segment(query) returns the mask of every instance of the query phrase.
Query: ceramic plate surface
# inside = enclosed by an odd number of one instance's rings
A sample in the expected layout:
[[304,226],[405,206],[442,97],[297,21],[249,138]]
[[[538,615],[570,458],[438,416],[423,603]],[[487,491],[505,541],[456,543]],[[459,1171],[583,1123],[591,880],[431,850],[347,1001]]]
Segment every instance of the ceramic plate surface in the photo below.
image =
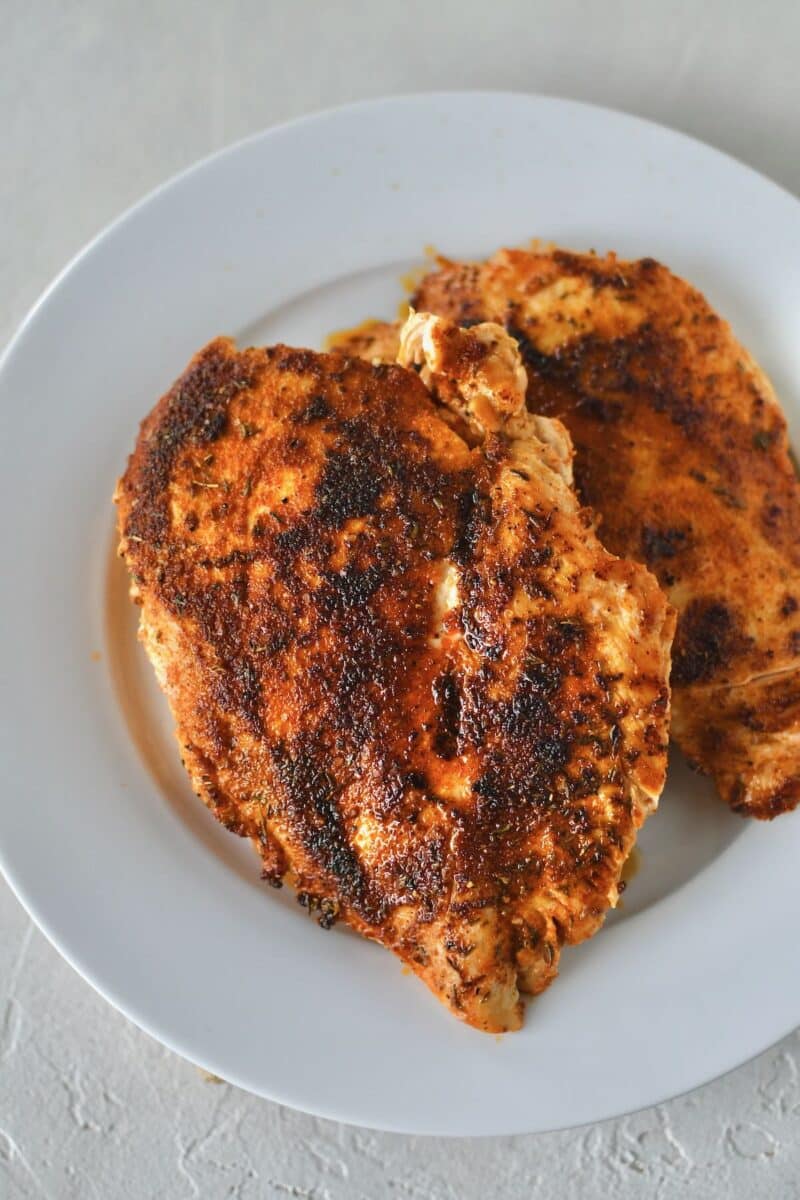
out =
[[800,944],[796,930],[800,882],[800,812],[767,826],[734,818],[676,758],[662,803],[641,837],[641,867],[618,910],[594,940],[564,954],[560,981],[529,1008],[524,1030],[499,1040],[454,1021],[392,955],[340,929],[324,934],[287,895],[264,888],[252,849],[221,829],[193,797],[178,761],[167,711],[135,636],[136,619],[114,551],[111,494],[143,417],[200,346],[220,332],[250,344],[280,340],[319,347],[326,333],[371,316],[393,316],[402,294],[400,278],[420,261],[427,244],[452,257],[478,256],[537,237],[573,248],[656,256],[702,289],[772,376],[800,442],[800,203],[776,186],[715,150],[632,117],[556,99],[507,94],[445,94],[374,101],[270,130],[200,164],[141,202],[79,256],[38,303],[7,352],[1,370],[0,560],[3,568],[0,860],[13,888],[56,947],[101,993],[147,1031],[196,1063],[256,1093],[333,1118],[396,1131],[487,1135],[566,1127],[650,1105],[715,1077],[775,1042],[800,1020]]

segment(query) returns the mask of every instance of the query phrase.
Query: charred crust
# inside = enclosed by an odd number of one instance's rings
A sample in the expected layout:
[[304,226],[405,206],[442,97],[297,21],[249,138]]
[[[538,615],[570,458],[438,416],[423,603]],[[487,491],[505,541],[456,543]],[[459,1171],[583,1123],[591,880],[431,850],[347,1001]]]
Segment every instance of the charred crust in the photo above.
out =
[[[340,528],[349,518],[371,515],[382,490],[382,476],[375,472],[375,458],[362,443],[348,441],[346,446],[328,455],[316,494],[317,503],[316,514],[321,523]],[[368,441],[370,436],[363,430],[363,437]]]
[[664,559],[671,559],[686,549],[690,540],[690,532],[687,528],[679,527],[659,527],[652,525],[644,524],[641,533],[641,546],[640,557],[649,565],[653,565]]
[[457,680],[451,671],[446,671],[434,680],[432,686],[433,697],[437,707],[437,727],[434,739],[434,748],[437,755],[444,759],[453,759],[458,751],[460,727],[461,701]]
[[375,905],[370,903],[370,888],[360,860],[348,837],[348,831],[337,801],[337,788],[335,780],[321,765],[324,757],[316,746],[296,743],[291,747],[279,742],[270,750],[281,796],[278,813],[325,876],[334,883],[340,896],[356,910],[376,918]]
[[709,682],[720,672],[730,667],[733,662],[750,648],[751,640],[743,634],[737,616],[723,601],[712,599],[694,599],[680,616],[673,651],[672,683],[678,685],[688,685]]
[[[503,438],[475,453],[441,422],[421,382],[408,372],[281,348],[237,356],[223,343],[200,356],[166,400],[147,425],[122,489],[129,534],[126,556],[157,616],[165,612],[191,649],[194,692],[178,714],[202,749],[186,754],[209,774],[202,794],[228,826],[257,842],[267,884],[279,886],[290,867],[301,901],[326,929],[340,913],[376,937],[385,935],[399,906],[413,905],[414,925],[402,954],[424,967],[420,928],[442,916],[452,898],[452,914],[474,923],[495,905],[506,920],[510,905],[539,885],[556,888],[576,878],[599,914],[633,823],[630,772],[639,757],[664,753],[650,710],[640,737],[629,732],[630,680],[603,670],[604,651],[591,623],[580,616],[508,619],[515,592],[546,599],[537,608],[549,614],[564,588],[559,510],[518,513],[517,548],[508,554],[492,532],[510,515],[491,500],[509,460]],[[449,632],[465,635],[456,655],[430,655],[432,598],[442,561],[458,569],[458,613],[449,617]],[[472,937],[453,937],[447,953],[460,963],[472,953]],[[457,801],[442,783],[456,761],[465,786]],[[143,524],[158,540],[133,537],[132,514],[141,508]],[[553,962],[562,930],[540,936]],[[370,838],[376,822],[387,838]],[[546,831],[558,853],[541,844]],[[190,421],[185,406],[205,413]],[[160,437],[160,421],[175,437]]]
[[491,508],[491,499],[488,495],[482,494],[478,487],[473,486],[461,492],[457,501],[455,528],[455,536],[450,555],[453,561],[462,565],[468,565],[475,554],[481,536],[486,526],[490,524],[492,519]]
[[313,394],[308,402],[294,418],[298,424],[309,424],[327,419],[333,415],[333,409],[323,394]]
[[[207,447],[221,437],[227,426],[227,411],[231,398],[242,390],[252,387],[256,376],[246,356],[236,355],[230,343],[221,339],[212,343],[197,356],[187,371],[161,401],[152,417],[143,425],[141,442],[131,465],[136,473],[136,503],[132,506],[124,534],[158,545],[166,535],[169,525],[166,490],[177,457],[187,446]],[[124,486],[133,487],[129,480]]]
[[739,815],[764,820],[771,820],[782,814],[796,809],[800,803],[800,775],[796,774],[784,780],[775,790],[763,795],[752,796],[743,779],[737,779],[730,792],[729,801],[731,809]]

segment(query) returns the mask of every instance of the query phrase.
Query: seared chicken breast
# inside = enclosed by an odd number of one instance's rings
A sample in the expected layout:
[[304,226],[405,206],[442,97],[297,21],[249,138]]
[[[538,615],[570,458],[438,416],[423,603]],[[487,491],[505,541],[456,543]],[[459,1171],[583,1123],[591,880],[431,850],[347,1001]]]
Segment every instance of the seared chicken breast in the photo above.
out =
[[[698,291],[650,258],[636,262],[569,253],[503,250],[484,263],[448,263],[422,281],[412,303],[464,324],[487,320],[500,322],[517,341],[528,375],[528,407],[534,412],[558,417],[566,424],[575,446],[575,479],[580,497],[601,515],[600,538],[610,551],[646,563],[656,574],[679,615],[672,676],[674,737],[695,767],[713,776],[720,795],[739,813],[767,818],[795,807],[800,799],[800,489],[790,457],[785,421],[768,378]],[[376,322],[338,345],[370,360],[394,358],[400,327]]]
[[240,350],[223,338],[202,350],[146,420],[117,492],[120,543],[141,612],[141,637],[173,710],[182,757],[198,795],[230,830],[253,841],[269,884],[288,883],[323,927],[339,918],[397,953],[451,1011],[482,1031],[516,1030],[522,1020],[521,992],[539,992],[555,977],[561,946],[592,935],[618,896],[621,870],[641,823],[657,802],[665,774],[672,613],[651,573],[604,550],[570,484],[572,448],[562,424],[525,412],[526,375],[515,342],[497,325],[462,331],[447,321],[417,316],[406,326],[397,348],[407,368],[281,347]]

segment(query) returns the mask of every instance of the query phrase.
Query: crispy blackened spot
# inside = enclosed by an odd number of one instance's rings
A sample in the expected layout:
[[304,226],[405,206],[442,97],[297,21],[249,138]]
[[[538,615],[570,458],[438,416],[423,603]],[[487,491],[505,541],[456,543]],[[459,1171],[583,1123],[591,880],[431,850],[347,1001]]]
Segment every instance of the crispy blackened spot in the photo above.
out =
[[741,705],[736,712],[736,719],[745,727],[755,732],[763,732],[768,728],[767,724],[755,710],[750,705]]
[[504,752],[495,767],[495,789],[527,810],[532,806],[541,809],[569,805],[572,798],[590,795],[589,783],[582,770],[589,748],[594,755],[618,757],[612,736],[614,717],[608,706],[606,693],[595,688],[587,691],[576,709],[576,696],[570,696],[571,683],[581,672],[587,656],[587,632],[578,620],[546,620],[529,623],[529,648],[521,667],[512,696],[503,702],[475,696],[465,723],[475,744],[482,745],[498,736]]
[[508,833],[511,826],[509,817],[514,805],[499,770],[490,764],[473,783],[471,789],[473,794],[477,797],[475,817],[478,824],[488,830]]
[[783,522],[786,515],[784,508],[780,505],[768,500],[763,506],[761,512],[761,521],[767,537],[774,536]]
[[[410,539],[418,549],[441,536],[450,514],[454,488],[463,477],[447,474],[431,459],[429,441],[415,429],[400,429],[388,420],[383,410],[377,406],[364,417],[353,417],[339,423],[337,440],[328,452],[316,490],[316,504],[308,515],[309,522],[329,528],[339,528],[351,518],[372,517],[372,524],[384,526],[398,516],[406,523]],[[407,388],[408,378],[398,380],[394,377],[400,369],[391,368],[393,382]],[[371,394],[367,390],[362,395],[365,403],[370,403]],[[398,398],[399,405],[408,401]]]
[[327,756],[323,748],[308,740],[305,745],[298,741],[290,747],[281,742],[271,748],[271,756],[282,794],[283,803],[278,805],[279,811],[312,860],[335,884],[338,895],[353,906],[365,919],[380,920],[362,864],[350,840],[337,800],[338,790],[336,782],[325,766]]
[[379,564],[372,564],[364,569],[360,569],[353,564],[349,564],[340,572],[326,572],[323,576],[323,587],[317,594],[321,615],[327,620],[336,613],[362,608],[368,604],[374,594],[388,576],[388,572]]
[[270,619],[263,629],[257,629],[248,640],[248,649],[251,655],[257,656],[256,660],[260,663],[267,663],[288,648],[292,646],[296,638],[296,633],[288,616],[273,606],[265,607],[265,611],[269,613]]
[[557,370],[557,355],[549,355],[539,350],[525,332],[512,321],[508,319],[505,326],[509,335],[515,339],[525,366],[540,375],[547,377]]
[[337,900],[326,897],[320,897],[305,891],[299,891],[296,895],[296,901],[302,907],[307,909],[311,915],[316,917],[318,923],[321,928],[327,930],[333,927],[339,917],[339,905]]
[[298,424],[310,424],[316,421],[323,420],[333,415],[333,410],[330,404],[323,394],[314,394],[309,399],[308,403],[294,418]]
[[161,403],[163,407],[152,433],[145,441],[136,485],[137,502],[132,506],[125,534],[160,545],[168,533],[170,523],[168,486],[178,454],[188,446],[208,445],[218,439],[227,427],[229,401],[235,394],[253,386],[256,369],[241,355],[234,355],[224,342],[214,342],[202,352]]
[[[491,661],[501,659],[504,650],[503,629],[492,617],[491,611],[486,602],[486,578],[475,568],[467,567],[460,572],[459,591],[461,602],[458,612],[458,618],[465,642],[473,652]],[[492,581],[493,605],[494,610],[508,602],[513,592],[513,584],[509,574],[498,571]]]
[[[536,540],[529,540],[519,554],[519,583],[528,595],[544,599],[552,599],[552,567],[554,556],[553,548]],[[540,538],[540,529],[534,526],[534,538]]]
[[505,735],[515,740],[535,742],[539,760],[545,774],[557,770],[566,762],[566,748],[558,732],[564,727],[554,703],[562,683],[562,673],[557,661],[547,661],[532,654],[527,657],[519,676],[513,696],[500,712],[500,723]]
[[488,319],[481,298],[479,286],[480,270],[477,264],[462,265],[453,270],[428,276],[409,300],[410,306],[417,311],[428,310],[446,315],[461,327],[471,327]]
[[608,424],[619,421],[624,412],[623,405],[617,401],[593,395],[583,395],[578,400],[575,407],[584,415],[604,424]]
[[596,388],[605,394],[612,392],[628,406],[649,405],[655,412],[665,415],[671,423],[689,433],[694,433],[702,421],[704,413],[692,395],[692,381],[681,367],[681,352],[674,338],[662,330],[656,329],[648,323],[644,323],[631,333],[607,343],[598,338],[587,339],[584,358],[584,381],[587,391]]
[[431,920],[435,909],[441,908],[448,894],[445,872],[448,854],[448,837],[443,830],[426,832],[422,839],[389,854],[383,874],[392,880],[391,888],[393,903],[412,903],[419,907],[418,920],[423,921]]
[[505,326],[517,342],[529,376],[529,403],[541,410],[562,415],[572,411],[603,423],[617,423],[631,407],[648,406],[689,435],[696,434],[709,416],[709,406],[696,396],[696,383],[682,366],[682,351],[674,336],[645,322],[626,335],[611,339],[589,334],[571,340],[548,354],[539,350],[525,331],[511,322]]
[[776,790],[754,800],[748,793],[744,780],[739,779],[734,785],[731,793],[730,802],[732,810],[738,814],[764,820],[770,820],[783,813],[793,811],[800,803],[800,775],[793,775],[783,781]]
[[205,569],[223,569],[235,564],[242,565],[248,564],[256,560],[259,556],[259,552],[254,550],[248,551],[236,549],[223,556],[215,558],[208,558],[201,560],[200,565]]
[[251,655],[243,651],[241,643],[241,606],[247,593],[247,577],[243,574],[230,577],[224,582],[217,580],[205,587],[184,588],[180,583],[181,577],[172,570],[165,570],[160,588],[164,601],[173,613],[182,620],[191,619],[195,622],[203,643],[213,651],[215,666],[208,679],[208,690],[218,708],[223,712],[238,714],[257,737],[263,735],[261,682],[259,669]]
[[692,396],[690,387],[676,381],[674,386],[669,383],[654,389],[651,398],[652,407],[655,412],[665,415],[673,425],[680,429],[690,438],[700,435],[708,414],[701,401]]
[[[506,321],[507,332],[516,340],[529,377],[528,401],[531,408],[558,414],[574,409],[584,416],[605,424],[617,423],[625,413],[624,394],[631,390],[632,381],[626,358],[624,341],[610,344],[616,349],[609,354],[609,343],[587,335],[558,348],[549,354],[539,350],[529,336],[512,321]],[[617,399],[607,394],[610,388],[620,393]]]
[[492,661],[500,659],[503,653],[503,643],[495,638],[490,630],[487,630],[477,618],[475,611],[471,604],[464,602],[461,607],[459,613],[459,621],[465,642],[472,651]]
[[544,382],[556,389],[555,394],[545,393],[549,411],[559,411],[574,408],[604,423],[616,421],[623,415],[625,398],[640,387],[634,376],[634,350],[630,340],[623,338],[608,341],[593,335],[585,335],[557,348],[551,353],[540,351],[525,331],[512,323],[506,323],[507,332],[517,341],[521,356],[529,374],[529,402],[536,382]]
[[384,486],[380,460],[376,460],[371,438],[365,444],[348,442],[346,446],[331,452],[326,459],[322,474],[316,489],[316,516],[324,524],[335,528],[340,527],[350,518],[367,516],[373,513]]
[[797,612],[799,607],[797,598],[791,594],[787,594],[782,603],[780,611],[782,616],[787,617]]
[[299,349],[285,346],[273,347],[275,365],[279,371],[300,375],[307,374],[321,375],[320,362],[320,356],[313,351],[305,349]]
[[544,787],[549,779],[551,779],[568,764],[571,754],[570,738],[566,736],[561,728],[555,729],[551,728],[545,730],[539,740],[537,747],[537,766],[539,770],[540,778],[539,786]]
[[239,653],[225,660],[222,653],[220,657],[225,665],[215,673],[208,690],[221,710],[239,715],[256,736],[262,736],[264,731],[262,718],[262,694],[260,673],[250,656]]
[[686,549],[689,543],[689,530],[685,528],[662,528],[644,524],[641,535],[641,554],[645,562],[650,565],[664,559],[672,559],[679,553]]
[[[557,795],[557,786],[569,789],[572,785],[566,773],[579,740],[571,723],[561,690],[565,677],[560,665],[531,654],[524,663],[513,694],[509,700],[495,701],[479,681],[470,687],[462,720],[464,740],[484,751],[485,769],[472,788],[478,798],[475,833],[480,844],[487,827],[506,834],[512,829],[529,829],[534,810],[544,813],[557,804],[569,804],[569,797]],[[475,864],[473,869],[480,874],[487,868]],[[488,745],[497,748],[486,754]]]
[[[279,568],[286,568],[293,559],[314,542],[314,535],[313,530],[307,523],[299,522],[282,531],[281,529],[273,538],[273,551]],[[256,528],[254,525],[253,536],[264,536],[267,532],[266,527],[261,527],[260,533],[256,533]]]
[[260,712],[262,696],[260,674],[253,661],[249,656],[239,655],[232,661],[230,669],[239,709],[247,718],[255,732],[262,733],[263,729]]
[[445,358],[449,369],[458,375],[463,375],[467,377],[491,355],[492,349],[488,344],[478,339],[462,339],[458,325],[454,325],[444,331],[444,340],[446,344]]
[[565,274],[586,277],[596,290],[607,288],[623,291],[629,290],[637,277],[641,275],[652,275],[663,269],[653,258],[646,258],[633,262],[617,263],[596,259],[591,255],[578,254],[565,250],[555,250],[552,255],[553,261],[561,267]]
[[403,805],[406,787],[402,771],[391,761],[389,756],[378,751],[375,756],[375,762],[380,761],[382,766],[381,786],[377,793],[371,796],[370,810],[382,821],[386,821],[396,816]]
[[[310,636],[312,645],[319,629],[328,626],[340,653],[315,655],[305,671],[307,704],[303,718],[315,723],[324,722],[340,754],[349,761],[356,761],[367,745],[383,746],[395,714],[391,699],[395,692],[409,648],[408,635],[380,617],[375,603],[344,604],[341,597],[330,596],[324,601],[329,607],[323,613],[321,601],[327,590],[324,586],[314,594]],[[365,585],[371,586],[368,576]]]
[[727,668],[736,657],[747,650],[752,642],[741,631],[735,616],[723,602],[709,599],[694,599],[680,616],[673,652],[672,684],[683,685],[708,682],[721,670]]
[[473,559],[481,534],[492,518],[491,498],[481,493],[477,486],[471,486],[460,493],[457,500],[455,523],[455,537],[450,556],[459,565],[468,565]]
[[435,679],[432,685],[432,693],[437,706],[437,725],[434,741],[434,748],[437,755],[446,760],[454,758],[458,751],[461,705],[461,699],[456,678],[449,670]]
[[[555,662],[559,660],[566,666],[566,661],[563,656],[580,649],[585,645],[587,634],[586,628],[579,618],[554,618],[546,622],[543,638],[543,642],[548,658],[548,669],[553,670]],[[579,664],[569,661],[569,670],[576,670]]]

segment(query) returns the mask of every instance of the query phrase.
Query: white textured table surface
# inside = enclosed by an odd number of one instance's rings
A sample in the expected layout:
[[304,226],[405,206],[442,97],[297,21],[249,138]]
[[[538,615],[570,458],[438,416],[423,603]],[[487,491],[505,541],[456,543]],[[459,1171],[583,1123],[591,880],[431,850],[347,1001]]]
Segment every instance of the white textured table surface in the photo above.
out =
[[[398,3],[195,3],[5,0],[0,41],[0,341],[5,341],[50,277],[105,223],[161,180],[231,140],[302,112],[374,94],[447,87],[496,87],[553,92],[624,108],[691,132],[736,155],[800,194],[800,7],[795,3],[592,2]],[[92,993],[36,931],[4,884],[0,883],[0,1198],[208,1197],[411,1198],[531,1197],[771,1198],[800,1197],[800,1035],[795,1034],[756,1061],[689,1096],[619,1121],[562,1134],[457,1142],[379,1134],[305,1117],[211,1080],[146,1037]]]

